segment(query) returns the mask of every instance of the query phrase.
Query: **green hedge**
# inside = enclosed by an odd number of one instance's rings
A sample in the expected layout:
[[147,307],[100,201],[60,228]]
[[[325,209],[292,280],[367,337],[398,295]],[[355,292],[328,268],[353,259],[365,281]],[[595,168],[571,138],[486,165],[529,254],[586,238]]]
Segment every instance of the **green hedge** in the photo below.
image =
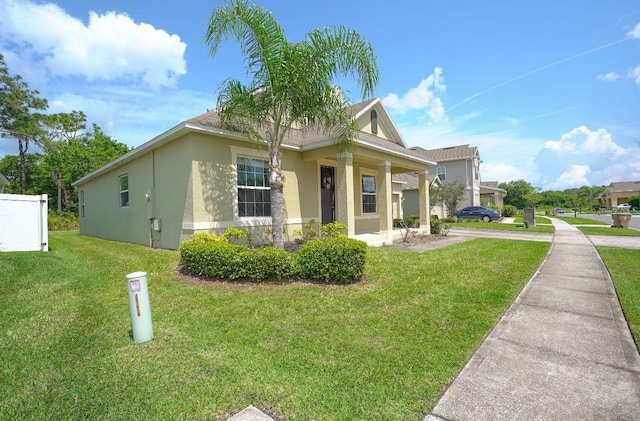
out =
[[359,279],[363,274],[366,257],[367,246],[365,242],[345,237],[330,237],[311,241],[301,247],[297,255],[297,263],[298,277],[302,279],[310,279],[325,282],[350,282]]
[[297,254],[275,247],[250,248],[243,245],[230,244],[224,238],[209,234],[199,234],[193,236],[191,240],[182,243],[179,249],[181,264],[188,272],[210,278],[231,280],[246,279],[257,282],[299,279],[326,282],[349,282],[359,279],[363,274],[366,256],[367,243],[344,237],[328,237],[310,241],[302,246]]

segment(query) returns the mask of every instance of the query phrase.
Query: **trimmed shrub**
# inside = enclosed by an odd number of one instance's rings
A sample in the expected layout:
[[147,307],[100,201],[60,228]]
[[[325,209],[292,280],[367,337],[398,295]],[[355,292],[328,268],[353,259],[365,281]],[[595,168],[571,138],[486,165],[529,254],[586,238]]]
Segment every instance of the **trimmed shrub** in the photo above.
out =
[[216,235],[212,233],[197,233],[192,235],[190,239],[186,242],[202,243],[219,242],[228,242],[226,238]]
[[517,213],[517,209],[515,206],[509,205],[505,205],[502,210],[501,214],[505,217],[514,217]]
[[453,216],[451,217],[442,218],[441,221],[444,223],[453,223],[457,222],[457,217]]
[[365,242],[345,237],[328,237],[310,241],[301,246],[296,258],[298,275],[299,279],[307,279],[325,282],[351,282],[360,278],[363,274],[366,257],[367,246]]
[[192,273],[218,279],[235,279],[240,278],[247,273],[242,270],[242,265],[238,264],[240,260],[240,254],[246,250],[248,250],[246,246],[230,244],[224,241],[208,241],[202,238],[196,238],[182,243],[179,248],[181,265]]
[[294,277],[296,266],[296,260],[293,254],[283,249],[271,246],[254,249],[247,249],[240,252],[238,261],[235,263],[239,266],[242,273],[242,278],[247,278],[259,282],[267,280],[281,280]]

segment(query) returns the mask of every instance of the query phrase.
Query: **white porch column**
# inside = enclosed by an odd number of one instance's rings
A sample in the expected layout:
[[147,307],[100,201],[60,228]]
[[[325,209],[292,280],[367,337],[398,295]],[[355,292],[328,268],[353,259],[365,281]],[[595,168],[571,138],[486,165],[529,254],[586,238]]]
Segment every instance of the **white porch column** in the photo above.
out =
[[430,234],[430,220],[431,212],[429,192],[429,175],[428,170],[418,172],[419,188],[419,200],[420,222],[420,229],[427,233],[425,234]]
[[336,172],[337,183],[336,196],[336,221],[346,225],[348,238],[355,236],[355,206],[353,164],[353,155],[349,152],[338,153],[338,160]]
[[380,235],[387,236],[387,241],[392,242],[393,240],[393,204],[392,200],[393,190],[391,171],[391,165],[390,161],[386,161],[378,166],[378,206],[379,226]]

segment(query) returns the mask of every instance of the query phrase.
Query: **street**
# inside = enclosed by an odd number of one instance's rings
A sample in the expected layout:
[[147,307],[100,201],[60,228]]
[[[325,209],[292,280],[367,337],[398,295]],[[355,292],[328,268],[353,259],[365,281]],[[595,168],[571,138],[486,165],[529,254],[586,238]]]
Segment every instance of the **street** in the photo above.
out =
[[[613,223],[612,218],[610,214],[605,215],[589,214],[578,214],[578,217],[587,218],[611,224]],[[640,215],[632,215],[632,217],[629,224],[629,228],[640,229]],[[569,213],[562,215],[568,217],[573,216],[573,212]]]

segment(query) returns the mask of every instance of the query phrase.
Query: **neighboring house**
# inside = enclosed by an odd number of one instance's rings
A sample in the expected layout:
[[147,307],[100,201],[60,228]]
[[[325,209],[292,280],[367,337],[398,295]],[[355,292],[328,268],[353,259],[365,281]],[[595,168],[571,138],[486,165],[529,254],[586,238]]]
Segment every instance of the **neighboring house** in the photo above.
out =
[[[455,181],[465,186],[465,194],[457,208],[469,206],[494,206],[502,210],[504,203],[505,190],[498,187],[498,182],[481,182],[480,169],[481,161],[477,147],[472,147],[468,145],[462,145],[429,150],[418,147],[409,148],[437,164],[430,167],[429,173],[432,178],[432,185],[443,185]],[[403,211],[405,215],[417,214],[418,204],[417,176],[411,173],[406,173],[394,177],[394,181],[401,181],[403,185]],[[447,216],[447,210],[443,203],[436,203],[432,208],[432,213],[442,218]]]
[[4,188],[10,184],[9,180],[3,175],[0,172],[0,194],[4,192]]
[[629,203],[630,197],[640,195],[640,181],[631,181],[629,182],[614,182],[610,183],[602,194],[599,199],[601,205],[608,209],[610,209],[619,205]]
[[[268,182],[268,154],[265,143],[249,141],[237,133],[223,129],[215,111],[209,111],[177,125],[96,171],[75,182],[79,190],[80,234],[162,248],[176,249],[183,240],[198,232],[222,233],[228,227],[243,227],[251,231],[256,242],[268,242],[271,225],[270,193]],[[400,214],[401,192],[400,183],[392,183],[392,174],[419,173],[421,228],[429,232],[428,168],[435,162],[408,148],[379,98],[350,106],[358,128],[353,151],[341,152],[331,137],[321,132],[292,129],[282,143],[282,164],[285,177],[284,191],[286,207],[285,224],[286,233],[291,240],[293,231],[312,219],[324,223],[335,221],[345,224],[350,238],[360,234],[375,234],[381,242],[392,242],[393,217]]]
[[438,163],[430,168],[430,174],[435,174],[444,185],[455,181],[465,186],[465,193],[458,207],[475,206],[480,205],[480,165],[481,161],[478,149],[467,144],[436,149],[424,149],[420,147],[410,148],[429,160]]
[[[403,174],[394,175],[393,181],[399,183],[402,187],[402,215],[419,215],[419,190],[418,175],[414,173],[405,173]],[[446,209],[442,202],[433,204],[431,207],[431,215],[436,215],[441,218],[446,217]],[[439,178],[430,173],[430,186],[439,186],[442,184]]]
[[506,190],[499,188],[499,183],[496,181],[491,181],[487,182],[481,182],[480,187],[480,200],[482,206],[495,207],[501,210],[504,206],[504,198],[506,195]]

